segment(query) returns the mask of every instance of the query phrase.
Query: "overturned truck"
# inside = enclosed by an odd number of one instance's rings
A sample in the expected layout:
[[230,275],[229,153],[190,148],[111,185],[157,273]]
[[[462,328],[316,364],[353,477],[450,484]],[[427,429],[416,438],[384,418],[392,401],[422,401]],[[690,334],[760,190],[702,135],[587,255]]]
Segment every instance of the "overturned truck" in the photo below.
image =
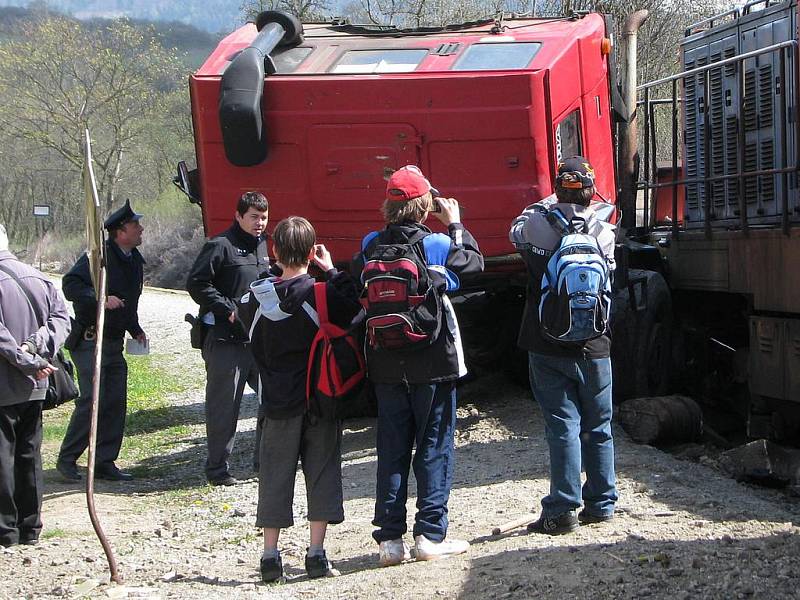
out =
[[[619,208],[609,218],[625,225],[618,243],[613,324],[616,397],[666,394],[691,361],[685,340],[698,334],[704,347],[727,338],[684,318],[683,309],[703,320],[711,303],[701,295],[707,290],[684,290],[684,265],[715,261],[718,255],[683,257],[684,241],[697,233],[694,221],[680,219],[676,207],[669,225],[656,214],[666,201],[676,206],[692,185],[715,190],[717,171],[691,171],[686,155],[717,165],[681,140],[670,170],[652,167],[662,150],[646,147],[641,179],[633,174],[635,131],[628,122],[637,100],[630,90],[625,101],[618,85],[610,17],[594,13],[551,18],[507,16],[443,27],[412,29],[354,25],[344,22],[302,23],[289,14],[269,10],[225,38],[190,80],[197,166],[192,172],[179,165],[179,185],[201,206],[206,233],[212,236],[228,226],[239,194],[255,188],[269,196],[272,220],[299,213],[313,221],[319,237],[339,260],[354,256],[364,233],[381,226],[380,207],[389,173],[406,164],[418,164],[444,195],[459,199],[465,219],[486,257],[486,272],[463,286],[455,302],[464,326],[469,356],[474,364],[502,365],[523,374],[525,357],[514,349],[526,284],[524,266],[507,237],[509,222],[527,206],[553,193],[555,165],[563,157],[584,154],[595,167],[598,200]],[[635,72],[635,20],[625,35],[632,45],[624,73]],[[796,241],[793,216],[788,227],[780,220],[777,234]],[[708,357],[694,383],[714,372]],[[658,119],[645,120],[643,139],[650,140],[650,128]],[[660,104],[649,97],[644,114],[652,114]],[[698,231],[708,245],[708,225]]]

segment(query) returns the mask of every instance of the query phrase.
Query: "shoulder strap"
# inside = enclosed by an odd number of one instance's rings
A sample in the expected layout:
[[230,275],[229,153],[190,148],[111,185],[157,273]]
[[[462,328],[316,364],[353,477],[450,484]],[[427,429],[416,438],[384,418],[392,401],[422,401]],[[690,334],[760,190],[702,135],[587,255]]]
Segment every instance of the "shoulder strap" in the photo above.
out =
[[36,309],[33,297],[29,290],[24,286],[18,276],[14,272],[10,270],[0,262],[0,269],[12,278],[24,294],[40,328],[43,324]]
[[328,316],[327,297],[327,286],[325,282],[315,282],[314,286],[315,304],[319,320],[319,325],[326,324],[329,322]]

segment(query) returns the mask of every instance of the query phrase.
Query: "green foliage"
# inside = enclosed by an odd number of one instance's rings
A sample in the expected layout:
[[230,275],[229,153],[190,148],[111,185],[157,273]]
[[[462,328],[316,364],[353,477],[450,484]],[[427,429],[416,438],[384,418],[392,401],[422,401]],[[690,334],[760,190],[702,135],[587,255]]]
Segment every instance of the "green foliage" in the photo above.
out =
[[[125,463],[132,463],[160,455],[164,449],[184,439],[191,434],[192,430],[180,409],[173,406],[170,401],[171,396],[187,391],[197,384],[197,380],[187,378],[185,370],[176,370],[165,355],[152,354],[144,356],[127,356],[128,368],[128,413],[124,440],[120,458]],[[70,403],[45,413],[43,431],[45,463],[54,463],[56,451],[65,433],[74,405]]]

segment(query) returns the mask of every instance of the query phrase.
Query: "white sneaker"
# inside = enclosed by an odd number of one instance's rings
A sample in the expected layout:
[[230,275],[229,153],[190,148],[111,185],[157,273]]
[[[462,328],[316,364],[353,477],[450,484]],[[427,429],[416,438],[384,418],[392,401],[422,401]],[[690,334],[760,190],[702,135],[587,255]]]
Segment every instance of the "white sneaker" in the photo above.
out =
[[416,552],[416,560],[433,560],[461,554],[466,552],[470,545],[466,540],[450,539],[446,539],[441,542],[434,542],[428,539],[424,535],[415,536]]
[[397,539],[380,542],[379,547],[379,562],[380,566],[387,566],[396,565],[411,559],[410,549],[401,537]]

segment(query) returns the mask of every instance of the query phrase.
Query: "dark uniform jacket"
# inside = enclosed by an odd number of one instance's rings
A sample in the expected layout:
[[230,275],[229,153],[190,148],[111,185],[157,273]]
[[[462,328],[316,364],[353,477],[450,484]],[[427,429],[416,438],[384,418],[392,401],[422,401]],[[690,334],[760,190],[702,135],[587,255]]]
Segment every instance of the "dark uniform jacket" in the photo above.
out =
[[[369,378],[375,383],[391,383],[428,384],[455,380],[467,373],[463,348],[456,315],[449,298],[444,294],[442,300],[442,326],[436,341],[428,347],[405,350],[376,350],[366,343],[366,354]],[[423,248],[432,284],[437,284],[447,292],[459,290],[462,277],[477,274],[483,270],[484,262],[476,241],[461,223],[450,224],[447,234],[433,233],[421,223],[389,224],[383,231],[369,233],[362,242],[362,251],[380,236],[380,243],[406,243],[418,230],[428,233],[421,243]],[[364,256],[363,251],[357,258],[355,268],[360,272],[363,268]]]
[[525,306],[518,339],[518,347],[543,355],[593,359],[610,357],[610,335],[604,335],[579,345],[569,345],[556,343],[545,338],[541,330],[538,309],[541,297],[542,278],[549,260],[560,241],[560,237],[548,222],[545,216],[549,210],[558,207],[568,220],[576,216],[588,219],[591,213],[596,217],[590,221],[593,227],[588,233],[595,236],[606,258],[610,271],[614,271],[615,226],[603,220],[604,205],[586,207],[576,204],[558,203],[554,195],[526,208],[522,214],[513,221],[510,232],[510,239],[525,261],[529,274]]
[[[130,255],[126,255],[113,240],[106,240],[107,279],[107,295],[117,297],[124,301],[124,305],[117,309],[105,311],[104,337],[108,339],[123,339],[126,331],[134,337],[144,332],[138,322],[138,305],[143,286],[143,269],[144,259],[136,248],[132,249]],[[96,325],[97,301],[94,287],[91,278],[88,256],[84,254],[64,276],[62,282],[62,288],[66,299],[72,302],[77,323],[76,329],[85,330]]]
[[[48,378],[36,381],[33,377],[38,370],[45,367],[62,345],[70,329],[69,314],[63,299],[51,281],[40,272],[16,259],[9,251],[0,251],[0,263],[20,280],[20,284],[4,270],[0,270],[0,406],[8,406],[32,400],[42,400],[45,396]],[[24,351],[20,346],[26,340],[36,348],[36,354]],[[30,300],[20,287],[21,283],[31,296]]]
[[[262,402],[269,419],[284,419],[303,414],[306,408],[306,385],[310,346],[319,328],[314,319],[316,305],[314,293],[314,279],[307,274],[285,280],[274,276],[253,282],[250,293],[245,296],[243,312],[250,315],[251,349],[258,368],[262,385]],[[348,328],[361,309],[356,282],[347,272],[329,271],[326,286],[329,320],[342,328]]]
[[199,304],[201,317],[207,314],[213,315],[213,324],[210,334],[220,340],[245,342],[249,338],[238,316],[232,325],[228,319],[231,312],[237,312],[236,300],[241,298],[248,290],[250,283],[259,278],[268,268],[267,244],[263,238],[256,238],[243,230],[235,221],[229,229],[205,243],[190,272],[187,282],[187,290],[195,302]]

